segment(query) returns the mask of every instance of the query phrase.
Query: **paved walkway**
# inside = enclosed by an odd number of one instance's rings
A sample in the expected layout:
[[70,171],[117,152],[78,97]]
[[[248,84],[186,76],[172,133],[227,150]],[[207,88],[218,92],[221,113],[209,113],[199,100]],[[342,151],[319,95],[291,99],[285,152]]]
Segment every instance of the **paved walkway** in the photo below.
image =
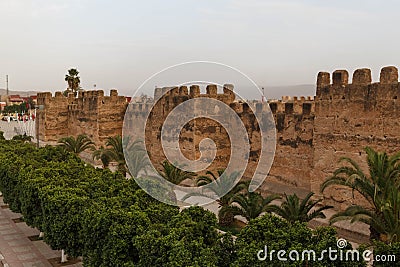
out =
[[[51,250],[49,246],[42,241],[32,241],[27,237],[38,235],[39,231],[26,225],[24,222],[15,223],[13,220],[21,217],[21,215],[13,212],[7,208],[4,208],[3,198],[0,196],[0,223],[0,266],[19,267],[52,267],[48,260],[49,259],[60,257],[61,253],[58,251]],[[71,267],[81,267],[82,263],[67,265]]]

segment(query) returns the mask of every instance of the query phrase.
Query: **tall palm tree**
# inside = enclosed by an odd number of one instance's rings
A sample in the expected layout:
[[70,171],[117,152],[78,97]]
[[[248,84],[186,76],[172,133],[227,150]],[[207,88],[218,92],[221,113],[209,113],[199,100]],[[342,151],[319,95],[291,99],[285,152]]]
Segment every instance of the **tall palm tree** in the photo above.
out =
[[94,143],[90,138],[83,134],[80,134],[76,139],[72,136],[61,138],[58,142],[60,146],[64,148],[64,149],[77,155],[78,155],[82,152],[89,149],[94,150],[95,148]]
[[78,91],[80,87],[80,81],[79,72],[77,69],[73,69],[73,68],[68,70],[68,74],[65,75],[65,80],[68,84],[68,88],[67,91],[71,91],[72,90],[74,92]]
[[280,199],[280,195],[270,195],[264,198],[260,193],[254,192],[247,192],[245,193],[237,194],[231,198],[229,206],[223,207],[220,211],[221,215],[227,212],[231,213],[235,216],[239,215],[245,217],[249,221],[256,218],[263,212],[270,212],[274,209],[271,203],[273,200]]
[[[208,191],[198,192],[189,193],[183,197],[183,201],[193,196],[202,196],[211,198],[215,198],[217,196],[221,196],[216,200],[219,205],[219,208],[225,207],[229,206],[231,198],[238,193],[246,191],[249,185],[250,181],[240,181],[227,193],[225,193],[226,189],[231,187],[234,182],[237,178],[239,174],[237,171],[229,175],[225,174],[225,170],[222,169],[217,170],[217,175],[210,171],[206,171],[206,175],[197,177],[196,182],[198,187],[204,186],[211,183],[215,181],[215,183],[208,188]],[[219,224],[225,226],[231,225],[234,221],[234,215],[227,210],[220,214],[221,209],[220,209],[218,215]]]
[[[322,193],[327,188],[331,186],[338,185],[347,187],[361,194],[370,206],[366,208],[358,205],[349,206],[345,211],[339,213],[332,217],[331,224],[338,221],[351,219],[352,222],[359,221],[369,224],[371,232],[370,239],[382,239],[383,236],[388,236],[400,240],[400,236],[390,231],[400,228],[400,216],[399,212],[400,196],[399,191],[400,180],[399,176],[400,172],[400,153],[390,156],[383,152],[375,152],[372,148],[366,147],[367,157],[367,162],[369,169],[369,175],[365,174],[357,163],[353,160],[349,158],[342,158],[341,161],[349,165],[338,168],[334,173],[332,177],[328,178],[321,186]],[[391,219],[389,214],[393,214]]]
[[302,222],[307,222],[315,218],[327,218],[322,211],[333,208],[332,206],[323,206],[318,208],[313,211],[312,210],[316,205],[322,201],[322,199],[313,202],[310,198],[315,194],[311,191],[301,202],[299,198],[296,194],[290,195],[286,195],[284,200],[280,206],[273,206],[273,212],[280,216],[289,222],[293,223],[297,221]]

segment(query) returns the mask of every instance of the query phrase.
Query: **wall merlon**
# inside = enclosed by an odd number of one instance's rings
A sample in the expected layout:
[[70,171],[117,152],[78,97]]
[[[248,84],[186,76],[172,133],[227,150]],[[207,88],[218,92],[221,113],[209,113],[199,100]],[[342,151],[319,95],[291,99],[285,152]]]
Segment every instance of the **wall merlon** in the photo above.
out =
[[98,90],[97,92],[97,96],[102,97],[104,97],[104,91],[102,90]]
[[190,88],[190,96],[192,97],[196,97],[200,95],[200,86],[198,85],[191,85]]
[[174,86],[174,87],[171,88],[169,92],[170,96],[178,96],[179,94],[179,87]]
[[223,92],[226,93],[230,93],[234,91],[234,85],[232,84],[224,84],[223,87]]
[[184,96],[188,96],[188,87],[186,86],[180,86],[179,89],[179,95]]
[[398,83],[398,70],[396,67],[392,66],[388,66],[381,69],[380,76],[380,83],[385,85],[388,84],[394,84]]
[[65,96],[61,93],[63,92],[58,92],[60,91],[56,92],[55,93],[55,98],[65,98]]
[[319,72],[317,78],[317,88],[321,88],[329,86],[331,83],[330,77],[330,73],[326,72]]
[[235,100],[236,96],[234,92],[234,85],[232,84],[224,84],[223,87],[223,93],[226,97],[226,103],[231,103]]
[[335,86],[344,86],[348,85],[348,76],[349,78],[348,71],[346,70],[336,70],[333,72],[332,79],[332,85]]
[[363,69],[358,69],[354,71],[352,80],[352,84],[355,85],[359,85],[363,86],[371,84],[372,80],[371,70],[367,68],[361,68]]
[[208,86],[207,84],[206,90],[206,94],[212,97],[216,97],[217,95],[217,89],[218,91],[217,85],[213,84],[209,84]]
[[110,96],[113,97],[117,97],[118,95],[118,91],[115,89],[111,89],[110,92]]

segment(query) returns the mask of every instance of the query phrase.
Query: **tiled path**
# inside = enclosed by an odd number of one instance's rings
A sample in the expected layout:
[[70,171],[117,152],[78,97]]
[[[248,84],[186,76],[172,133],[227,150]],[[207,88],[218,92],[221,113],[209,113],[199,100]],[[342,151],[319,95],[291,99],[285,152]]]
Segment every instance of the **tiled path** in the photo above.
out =
[[[53,266],[49,263],[48,259],[60,257],[60,252],[51,250],[43,241],[32,241],[27,237],[31,236],[38,235],[39,231],[28,226],[23,222],[15,223],[12,219],[20,218],[21,214],[14,213],[7,208],[0,208],[0,266],[19,267],[49,267]],[[82,267],[81,263],[77,264],[67,265],[71,267]],[[2,197],[0,197],[0,206],[4,205]]]

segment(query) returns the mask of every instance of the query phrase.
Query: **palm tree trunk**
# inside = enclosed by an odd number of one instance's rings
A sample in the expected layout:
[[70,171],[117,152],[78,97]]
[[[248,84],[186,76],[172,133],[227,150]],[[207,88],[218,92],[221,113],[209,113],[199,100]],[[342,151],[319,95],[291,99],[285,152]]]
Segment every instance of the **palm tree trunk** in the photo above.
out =
[[219,224],[222,226],[229,226],[233,224],[234,220],[234,215],[230,212],[226,212],[224,216],[219,216]]
[[369,226],[370,234],[370,239],[371,241],[376,240],[380,240],[380,233],[371,225]]

